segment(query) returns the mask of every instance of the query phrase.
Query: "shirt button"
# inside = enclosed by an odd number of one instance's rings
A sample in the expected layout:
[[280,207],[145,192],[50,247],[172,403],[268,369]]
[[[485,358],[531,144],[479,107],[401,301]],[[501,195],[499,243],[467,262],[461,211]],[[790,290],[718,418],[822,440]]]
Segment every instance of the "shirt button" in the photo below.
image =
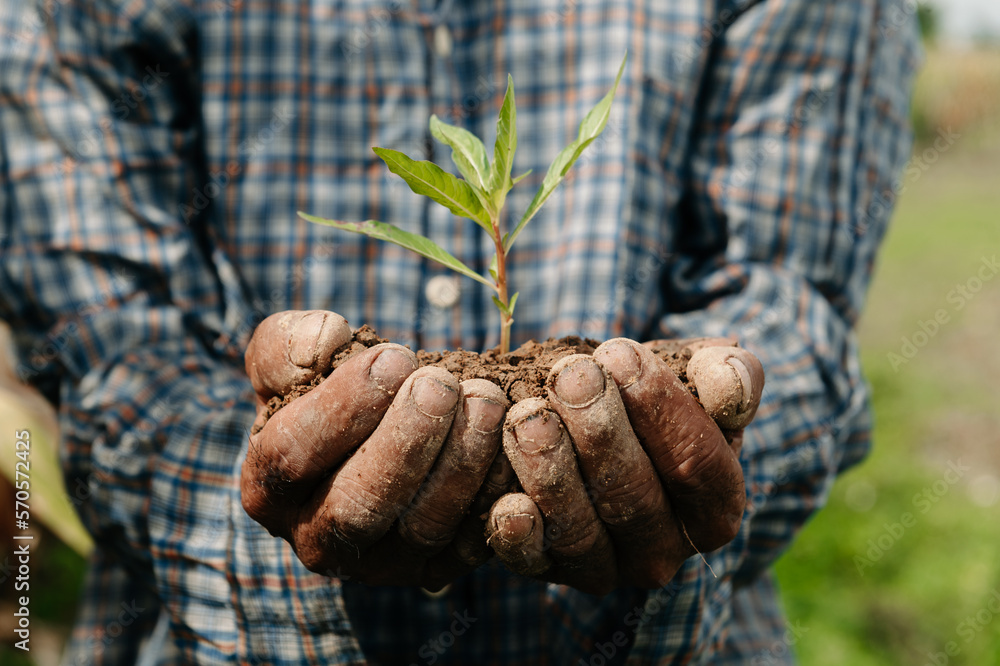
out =
[[421,588],[421,590],[425,596],[431,599],[438,599],[444,596],[449,592],[451,588],[451,583],[447,584],[441,589],[435,592],[430,591],[425,588]]
[[428,301],[434,306],[438,308],[445,309],[451,308],[458,302],[460,294],[460,286],[458,276],[437,275],[430,279],[427,283],[425,289],[425,294]]
[[451,32],[445,24],[438,24],[435,29],[434,36],[434,49],[438,56],[442,58],[448,58],[452,55],[453,43]]

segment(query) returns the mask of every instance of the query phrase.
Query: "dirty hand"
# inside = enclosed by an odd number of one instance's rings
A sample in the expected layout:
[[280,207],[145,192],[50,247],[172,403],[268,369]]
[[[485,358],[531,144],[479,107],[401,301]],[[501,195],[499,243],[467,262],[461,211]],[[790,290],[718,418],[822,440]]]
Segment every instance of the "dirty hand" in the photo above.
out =
[[[619,585],[658,587],[667,583],[689,556],[721,547],[737,535],[745,504],[745,487],[738,455],[743,429],[756,413],[765,377],[757,357],[726,339],[700,339],[686,344],[693,353],[687,369],[705,407],[699,404],[667,365],[653,354],[650,347],[620,337],[603,343],[592,356],[574,355],[560,360],[552,369],[547,384],[548,400],[534,398],[519,402],[508,411],[502,443],[524,491],[505,495],[492,507],[488,522],[489,542],[501,560],[514,572],[603,595]],[[659,343],[681,348],[685,343]]]
[[413,352],[397,344],[378,344],[348,359],[313,389],[281,407],[267,419],[267,402],[330,371],[332,352],[351,341],[351,331],[342,316],[326,311],[289,311],[270,316],[256,329],[246,354],[246,369],[257,394],[258,416],[241,473],[242,504],[246,512],[273,535],[287,539],[306,568],[318,573],[375,584],[418,584],[434,589],[475,568],[491,555],[483,537],[484,522],[480,517],[506,489],[513,476],[505,457],[497,455],[508,401],[498,386],[484,380],[457,382],[449,372],[433,367],[418,368]]

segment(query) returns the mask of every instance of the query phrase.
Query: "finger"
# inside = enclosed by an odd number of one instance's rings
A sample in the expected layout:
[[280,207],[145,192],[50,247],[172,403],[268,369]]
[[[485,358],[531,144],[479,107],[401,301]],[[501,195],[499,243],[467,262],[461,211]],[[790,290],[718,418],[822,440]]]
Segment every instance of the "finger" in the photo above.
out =
[[723,429],[722,432],[727,442],[733,450],[735,455],[739,457],[742,447],[744,439],[744,429],[739,429],[731,430],[727,429]]
[[483,517],[468,515],[460,523],[453,540],[446,548],[428,559],[423,570],[419,585],[430,591],[437,591],[459,577],[471,572],[489,560],[493,553],[486,540],[485,529],[486,522]]
[[241,481],[242,502],[247,513],[274,534],[281,535],[302,501],[314,490],[315,484],[337,467],[345,457],[375,430],[403,382],[416,368],[416,358],[410,350],[396,344],[381,344],[353,356],[317,386],[274,414],[259,433],[251,435],[248,454],[242,466]]
[[414,372],[405,382],[377,428],[359,449],[350,456],[314,497],[305,503],[292,530],[294,546],[299,557],[309,569],[330,567],[330,562],[357,562],[368,548],[387,533],[392,524],[406,508],[433,464],[447,435],[461,395],[461,388],[450,372],[436,367],[423,367]]
[[[470,513],[461,520],[452,539],[443,550],[427,558],[426,551],[403,539],[397,530],[392,530],[367,552],[355,574],[370,584],[418,585],[430,591],[437,591],[458,578],[471,572],[489,560],[494,554],[487,542],[485,533],[486,519],[490,507],[516,484],[516,478],[505,455],[501,453],[495,457],[484,482],[473,502]],[[462,382],[463,393],[467,382]],[[452,433],[456,426],[453,422]]]
[[499,498],[508,493],[516,491],[518,484],[516,475],[505,452],[500,448],[489,469],[486,477],[471,507],[470,515],[481,518],[485,525],[486,514]]
[[256,415],[255,420],[251,426],[250,433],[254,435],[261,431],[264,427],[268,419],[268,413],[267,404],[262,400],[260,395],[255,393],[255,403]]
[[552,568],[552,561],[545,551],[543,519],[535,503],[526,494],[512,493],[503,496],[495,503],[489,514],[488,529],[488,541],[499,557],[510,570],[523,576],[534,577],[540,576]]
[[485,534],[489,510],[498,499],[516,488],[518,481],[504,452],[500,450],[495,457],[484,482],[473,502],[468,515],[463,518],[452,540],[443,551],[431,557],[425,567],[423,586],[430,590],[438,589],[448,582],[477,568],[488,561],[494,554],[493,549],[488,545]]
[[463,399],[461,410],[457,410],[451,429],[431,472],[421,487],[410,508],[400,519],[398,529],[401,536],[426,557],[441,550],[452,540],[462,519],[467,513],[486,476],[500,446],[501,427],[509,402],[502,390],[495,383],[482,379],[471,379],[461,383]]
[[[642,344],[658,352],[665,352],[683,359],[683,371],[699,393],[699,400],[721,428],[726,439],[738,454],[742,446],[742,428],[749,424],[755,414],[764,382],[764,373],[759,361],[752,353],[739,348],[736,338],[716,337],[704,337],[673,340],[654,340]],[[724,360],[732,356],[737,357],[744,365],[735,364],[731,367],[717,367],[716,358]],[[698,378],[693,377],[690,361],[697,354],[701,360],[695,364],[694,373]],[[736,382],[731,373],[734,368],[743,377]],[[750,396],[752,408],[748,409],[743,403],[746,396]],[[701,354],[701,350],[709,348],[728,348]],[[749,391],[743,392],[743,386],[751,386]],[[743,369],[749,370],[749,380]],[[698,380],[702,385],[702,391],[698,387]]]
[[602,343],[593,356],[609,370],[618,385],[630,422],[665,486],[673,509],[698,551],[713,550],[732,540],[739,528],[745,503],[745,490],[740,463],[715,423],[665,363],[644,346],[624,338],[618,338]]
[[570,434],[584,480],[588,486],[592,503],[614,541],[620,579],[627,584],[656,587],[674,574],[689,552],[678,531],[660,480],[649,458],[636,437],[617,388],[610,374],[591,356],[578,354],[564,357],[552,367],[547,384],[550,403]]
[[335,351],[351,342],[351,331],[345,319],[337,313],[310,309],[310,311],[288,311],[272,314],[260,323],[252,336],[245,355],[245,368],[255,390],[264,399],[288,393],[294,386],[306,385],[316,377],[329,373]]
[[557,415],[549,410],[547,401],[539,398],[529,398],[518,403],[509,410],[504,429],[504,449],[526,494],[537,506],[545,522],[545,538],[551,549],[551,556],[557,565],[557,573],[552,579],[588,592],[608,593],[617,579],[613,548],[609,536],[590,501],[578,466],[569,435]]
[[764,383],[764,375],[762,367],[755,355],[741,347],[705,347],[693,353],[687,367],[687,373],[697,389],[699,400],[706,411],[722,428],[733,430],[742,429],[751,422],[758,408]]
[[475,568],[486,562],[493,554],[484,537],[486,521],[489,510],[498,499],[509,492],[514,492],[518,485],[516,476],[505,453],[499,449],[490,467],[485,479],[474,500],[467,516],[463,519],[458,531],[447,550],[453,552],[456,559]]

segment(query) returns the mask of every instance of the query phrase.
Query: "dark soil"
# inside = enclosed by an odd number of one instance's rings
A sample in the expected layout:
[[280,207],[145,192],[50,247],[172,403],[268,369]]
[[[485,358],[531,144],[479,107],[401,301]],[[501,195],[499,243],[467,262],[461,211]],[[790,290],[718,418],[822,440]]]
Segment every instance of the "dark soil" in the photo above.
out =
[[459,381],[475,378],[486,379],[500,386],[514,404],[529,397],[546,397],[545,382],[552,367],[563,357],[575,354],[592,354],[600,342],[576,337],[565,337],[560,339],[549,339],[541,343],[532,340],[512,352],[502,355],[495,349],[480,353],[462,350],[438,352],[417,351],[418,364],[438,366],[450,371]]
[[[592,354],[601,343],[592,339],[570,336],[557,339],[550,338],[541,343],[531,340],[512,352],[500,354],[496,348],[481,353],[459,349],[440,352],[416,351],[419,366],[439,366],[449,371],[460,381],[476,378],[492,381],[503,389],[513,404],[530,397],[546,397],[545,382],[552,367],[563,357],[574,354]],[[391,341],[379,337],[373,328],[364,324],[354,332],[351,343],[338,350],[334,355],[333,370],[353,355],[378,344]],[[686,368],[692,352],[682,346],[666,342],[653,350],[656,355],[665,361],[696,398],[698,394],[687,380]],[[268,404],[268,418],[281,407],[306,393],[321,382],[324,377],[318,377],[308,384],[302,385],[283,397],[273,397]]]

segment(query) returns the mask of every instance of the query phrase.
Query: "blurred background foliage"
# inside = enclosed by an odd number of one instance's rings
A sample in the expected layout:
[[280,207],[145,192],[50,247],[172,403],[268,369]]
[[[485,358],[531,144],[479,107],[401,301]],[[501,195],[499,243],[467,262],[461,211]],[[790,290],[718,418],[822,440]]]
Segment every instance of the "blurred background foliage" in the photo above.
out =
[[[801,635],[788,634],[802,663],[812,666],[909,664],[1000,665],[1000,383],[1000,358],[995,345],[1000,326],[1000,278],[991,267],[1000,255],[1000,43],[981,34],[961,49],[937,40],[940,22],[935,10],[921,10],[927,53],[914,94],[912,114],[916,139],[911,170],[880,256],[859,330],[865,371],[873,390],[876,421],[873,452],[864,463],[842,476],[834,486],[828,506],[809,523],[776,567],[789,621]],[[959,136],[943,151],[933,143],[947,134]]]
[[[1000,612],[1000,590],[1000,388],[1000,357],[994,344],[1000,327],[1000,279],[987,279],[972,293],[982,262],[1000,253],[1000,45],[994,33],[975,34],[959,45],[939,39],[945,5],[917,9],[927,48],[926,59],[916,87],[912,115],[921,175],[909,177],[882,252],[860,331],[865,371],[873,387],[876,424],[872,456],[835,483],[828,506],[812,520],[776,566],[790,625],[789,641],[759,655],[758,664],[792,649],[806,665],[1000,664]],[[53,482],[54,437],[50,418],[31,395],[7,382],[0,386],[0,421],[10,430],[14,413],[32,421],[33,433],[35,556],[32,562],[32,661],[5,640],[0,649],[0,665],[55,664],[69,628],[90,542],[71,514],[66,496],[44,488],[42,476]],[[0,531],[0,633],[12,637],[13,572],[10,551],[11,517],[1,516]],[[949,318],[925,339],[918,335],[941,309]],[[945,150],[933,147],[939,133],[949,131],[960,136]],[[899,363],[906,342],[923,342],[911,358]],[[0,441],[5,460],[14,460],[11,436]],[[969,469],[952,484],[948,463]],[[12,497],[12,488],[0,481],[0,492]],[[952,290],[964,284],[968,298]]]

